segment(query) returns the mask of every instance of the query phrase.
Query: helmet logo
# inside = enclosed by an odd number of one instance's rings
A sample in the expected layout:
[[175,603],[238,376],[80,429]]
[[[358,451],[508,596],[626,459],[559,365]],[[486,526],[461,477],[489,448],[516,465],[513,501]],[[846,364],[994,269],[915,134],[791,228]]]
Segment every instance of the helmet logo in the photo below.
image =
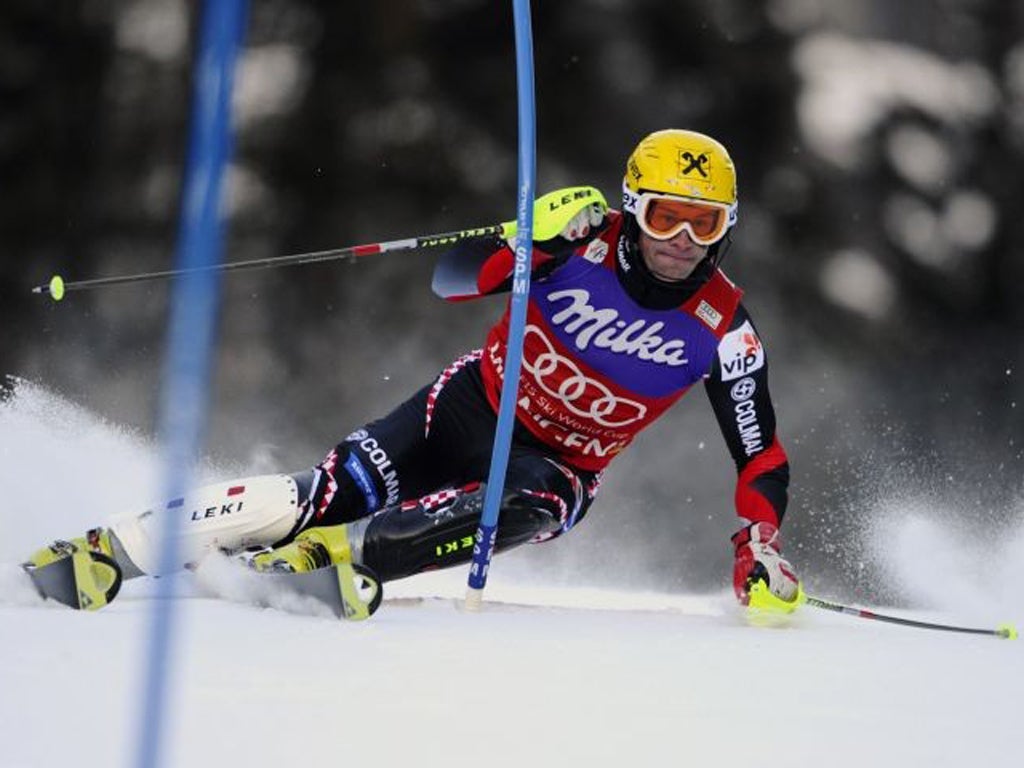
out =
[[638,203],[643,194],[664,195],[692,200],[712,202],[726,207],[729,227],[736,223],[737,196],[735,168],[726,148],[713,139],[697,132],[677,129],[670,129],[650,134],[638,144],[626,162],[622,181],[624,198],[623,211],[635,214],[638,209],[627,204]]
[[680,172],[680,176],[688,176],[692,171],[696,171],[705,179],[709,178],[709,174],[706,168],[711,160],[707,154],[702,152],[695,156],[691,151],[681,151],[679,156]]

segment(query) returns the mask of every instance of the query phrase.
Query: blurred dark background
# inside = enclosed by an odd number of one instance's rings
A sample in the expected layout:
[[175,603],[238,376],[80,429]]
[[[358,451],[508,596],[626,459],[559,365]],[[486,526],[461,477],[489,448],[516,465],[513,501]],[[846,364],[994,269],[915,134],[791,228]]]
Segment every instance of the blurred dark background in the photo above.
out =
[[[589,182],[617,202],[625,159],[640,136],[662,127],[687,127],[713,134],[731,149],[740,177],[740,218],[724,268],[743,288],[768,348],[781,433],[793,466],[792,500],[785,534],[793,561],[819,583],[877,591],[868,539],[877,516],[906,502],[995,533],[1020,520],[1024,430],[1024,261],[1024,4],[1007,0],[579,0],[534,4],[539,191]],[[183,0],[4,0],[0,22],[0,371],[31,379],[121,425],[153,433],[169,286],[152,283],[71,294],[59,305],[29,292],[56,272],[73,279],[171,268],[173,264],[197,5]],[[515,218],[516,98],[511,4],[474,0],[396,0],[374,3],[251,0],[246,47],[239,63],[235,104],[238,148],[229,174],[227,260],[249,259],[425,234]],[[480,344],[502,301],[447,305],[429,292],[433,254],[420,252],[230,275],[224,281],[220,346],[207,448],[212,462],[253,471],[305,468],[352,429],[411,393],[459,353]],[[620,569],[636,583],[707,588],[725,583],[735,473],[699,388],[611,467],[600,504],[574,536],[525,555],[540,567],[590,581]]]

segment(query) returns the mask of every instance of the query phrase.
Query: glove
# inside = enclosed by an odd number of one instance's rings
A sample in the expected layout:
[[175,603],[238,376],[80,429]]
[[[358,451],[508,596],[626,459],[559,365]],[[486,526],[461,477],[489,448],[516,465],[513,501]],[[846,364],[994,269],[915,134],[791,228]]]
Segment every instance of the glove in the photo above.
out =
[[[572,217],[559,232],[557,236],[569,241],[579,240],[587,237],[590,233],[592,228],[598,227],[604,220],[607,207],[601,203],[594,203],[586,206]],[[515,252],[517,240],[517,236],[513,235],[505,239],[507,245],[510,250]]]
[[600,203],[593,203],[585,207],[572,217],[558,235],[569,241],[586,238],[590,233],[591,229],[599,226],[604,221],[606,207]]
[[744,605],[749,604],[749,586],[762,579],[774,595],[784,601],[791,602],[797,598],[799,582],[789,562],[781,556],[779,532],[776,526],[765,522],[758,522],[745,527],[731,537],[736,551],[733,576],[734,588],[738,600]]
[[[590,187],[577,187],[557,190],[547,193],[534,201],[533,236],[535,242],[545,242],[556,237],[571,241],[587,237],[591,230],[603,223],[608,207],[603,195],[597,189]],[[517,238],[517,220],[502,223],[503,238],[510,250],[515,251]],[[574,210],[583,201],[584,207],[571,216],[568,221],[563,220],[568,211]],[[595,201],[586,204],[586,199]]]

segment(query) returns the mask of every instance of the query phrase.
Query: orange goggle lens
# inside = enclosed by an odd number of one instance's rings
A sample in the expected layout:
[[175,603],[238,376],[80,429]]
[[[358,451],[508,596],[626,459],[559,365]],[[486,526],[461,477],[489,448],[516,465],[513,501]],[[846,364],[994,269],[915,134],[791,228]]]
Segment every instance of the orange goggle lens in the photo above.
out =
[[727,211],[724,207],[716,205],[663,197],[643,196],[641,200],[640,212],[637,218],[643,231],[649,236],[658,240],[668,240],[674,238],[685,229],[694,241],[702,245],[709,245],[717,241],[724,235],[728,221]]

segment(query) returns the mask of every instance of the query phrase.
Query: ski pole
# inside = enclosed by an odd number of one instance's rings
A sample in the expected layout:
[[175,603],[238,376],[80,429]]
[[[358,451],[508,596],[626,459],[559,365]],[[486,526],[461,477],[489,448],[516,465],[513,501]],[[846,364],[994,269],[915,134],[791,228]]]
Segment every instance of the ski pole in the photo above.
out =
[[1013,624],[1005,623],[994,629],[958,626],[932,623],[879,614],[869,610],[852,607],[824,600],[808,595],[805,599],[806,604],[818,608],[857,617],[906,626],[926,629],[992,636],[1007,639],[1018,639],[1018,633]]
[[[120,284],[127,284],[169,279],[181,275],[213,271],[226,272],[278,267],[373,255],[391,251],[410,250],[452,245],[464,239],[494,235],[508,239],[517,233],[517,221],[511,221],[474,228],[377,243],[351,246],[325,250],[225,263],[202,268],[162,271],[70,281],[57,274],[46,284],[33,287],[31,293],[48,295],[59,302],[67,292],[91,289]],[[545,240],[555,237],[576,213],[592,203],[606,204],[603,195],[595,187],[579,186],[555,190],[536,199],[534,214],[540,223],[534,230],[534,240]]]
[[493,235],[505,236],[505,224],[497,224],[483,227],[385,242],[241,261],[194,269],[161,271],[72,281],[65,281],[61,275],[54,275],[48,284],[32,287],[32,294],[48,294],[56,301],[60,301],[66,292],[91,289],[114,285],[146,282],[173,278],[180,275],[216,271],[225,272],[277,267],[372,255],[391,251],[408,250],[453,244],[466,238]]

